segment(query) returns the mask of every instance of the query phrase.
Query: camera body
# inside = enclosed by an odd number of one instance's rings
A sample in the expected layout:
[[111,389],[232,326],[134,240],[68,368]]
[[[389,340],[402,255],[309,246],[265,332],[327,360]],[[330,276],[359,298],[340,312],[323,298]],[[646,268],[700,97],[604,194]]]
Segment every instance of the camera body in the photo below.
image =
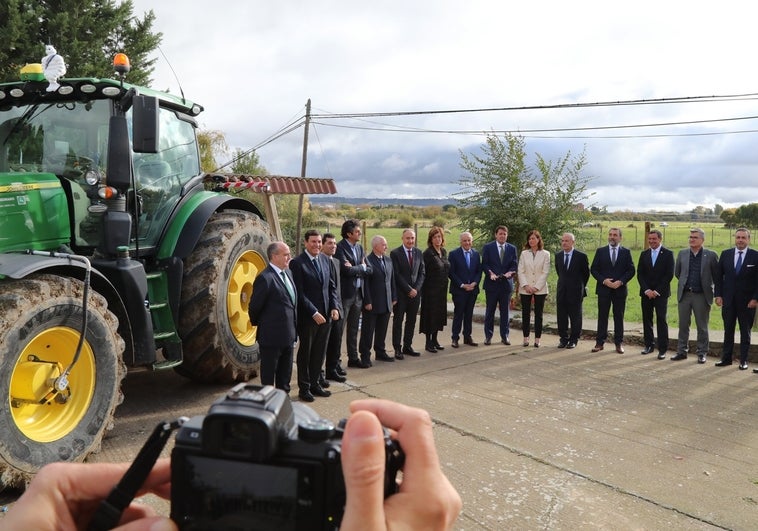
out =
[[[345,420],[336,425],[321,418],[311,408],[300,403],[292,403],[286,393],[271,386],[260,386],[244,383],[236,386],[212,405],[206,415],[191,418],[178,431],[171,459],[171,517],[182,530],[327,530],[339,528],[343,515],[346,495],[341,463],[341,441]],[[397,473],[403,466],[403,455],[397,442],[390,439],[389,432],[385,430],[386,465],[385,497],[397,492]]]

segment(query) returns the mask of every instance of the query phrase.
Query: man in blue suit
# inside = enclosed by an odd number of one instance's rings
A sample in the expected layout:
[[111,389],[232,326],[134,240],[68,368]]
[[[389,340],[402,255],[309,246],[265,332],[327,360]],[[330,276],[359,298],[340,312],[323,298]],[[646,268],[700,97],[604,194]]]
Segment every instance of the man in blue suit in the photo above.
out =
[[608,235],[608,245],[597,249],[590,268],[591,274],[597,280],[596,291],[598,299],[598,320],[596,338],[596,344],[592,352],[602,351],[608,335],[608,317],[612,307],[614,323],[614,340],[616,351],[621,354],[625,352],[623,346],[625,304],[628,293],[627,284],[635,276],[635,269],[630,250],[619,245],[622,239],[622,231],[618,228],[610,228]]
[[290,265],[296,288],[299,294],[298,307],[298,330],[299,342],[297,358],[299,396],[302,401],[312,402],[315,396],[328,397],[331,393],[320,385],[321,369],[324,363],[331,321],[339,319],[339,305],[336,284],[331,277],[331,260],[321,252],[322,242],[321,234],[315,230],[307,230],[304,236],[305,249],[300,255],[293,259]]
[[735,232],[735,247],[722,252],[719,259],[719,273],[714,292],[716,305],[722,307],[722,317],[724,325],[724,336],[721,359],[715,366],[726,366],[732,364],[735,328],[738,322],[740,331],[740,370],[746,370],[748,366],[747,362],[751,339],[751,329],[753,325],[758,304],[758,251],[748,248],[750,241],[750,231],[745,228],[738,228]]
[[390,317],[397,300],[392,260],[384,254],[387,248],[386,239],[378,234],[372,238],[372,251],[365,259],[372,269],[372,274],[365,279],[367,283],[364,287],[362,321],[359,348],[362,363],[364,367],[371,367],[371,347],[373,342],[375,357],[378,361],[394,362],[395,358],[389,355],[386,350],[386,338]]
[[486,296],[486,306],[484,324],[485,345],[489,345],[494,334],[494,327],[495,313],[499,306],[500,317],[499,328],[502,344],[510,345],[509,332],[509,312],[510,300],[513,290],[513,278],[517,273],[518,263],[516,246],[506,242],[508,234],[508,228],[501,225],[495,229],[495,240],[484,245],[482,252],[482,268],[484,276],[483,288]]
[[450,290],[454,307],[454,313],[452,327],[452,346],[458,349],[461,330],[463,330],[464,344],[475,346],[479,345],[472,338],[472,328],[473,312],[479,290],[479,284],[482,273],[480,255],[472,248],[473,238],[470,232],[463,232],[460,236],[460,247],[450,252],[448,256],[450,264],[449,274],[450,282]]
[[653,330],[653,315],[655,311],[657,337],[658,359],[665,359],[669,341],[669,331],[667,321],[667,310],[669,297],[671,292],[670,285],[673,278],[675,260],[672,252],[661,245],[662,239],[662,233],[658,230],[651,230],[647,235],[648,248],[641,253],[638,263],[637,276],[640,288],[643,333],[645,347],[640,354],[646,355],[654,351],[656,345]]
[[289,247],[284,242],[272,242],[267,249],[268,265],[256,278],[253,285],[253,294],[248,310],[251,324],[257,327],[257,340],[260,350],[260,376],[262,385],[272,385],[288,393],[290,389],[294,344],[297,338],[296,327],[297,294],[293,279],[288,268],[291,256]]

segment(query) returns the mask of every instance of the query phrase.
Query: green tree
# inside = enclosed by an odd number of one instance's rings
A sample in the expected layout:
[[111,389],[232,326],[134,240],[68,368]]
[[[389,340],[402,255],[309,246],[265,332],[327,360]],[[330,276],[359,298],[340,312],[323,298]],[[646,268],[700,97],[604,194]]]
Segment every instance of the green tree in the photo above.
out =
[[460,167],[468,174],[458,181],[462,191],[456,194],[462,207],[459,211],[462,229],[470,230],[479,244],[491,239],[497,225],[506,225],[509,229],[509,240],[519,248],[525,243],[528,230],[539,229],[547,246],[556,246],[561,232],[578,229],[589,216],[580,204],[590,196],[586,189],[590,179],[582,174],[586,162],[585,153],[575,157],[569,152],[558,161],[548,161],[538,154],[533,168],[526,164],[525,142],[523,137],[507,134],[503,138],[493,134],[487,136],[481,155],[461,153]]
[[159,45],[162,39],[162,33],[153,31],[155,16],[151,9],[140,18],[133,15],[133,5],[131,0],[118,3],[112,0],[65,0],[49,1],[27,0],[6,0],[0,4],[0,41],[3,45],[0,49],[0,80],[7,81],[19,79],[19,69],[28,63],[39,63],[45,54],[44,45],[52,44],[68,65],[65,77],[114,77],[112,60],[115,53],[123,52],[129,56],[132,68],[126,79],[133,84],[149,85],[156,58],[148,57]]
[[269,174],[267,170],[260,162],[259,155],[254,151],[247,151],[237,148],[232,159],[231,170],[234,174],[256,175],[260,176]]
[[198,146],[200,153],[200,158],[201,170],[205,172],[212,172],[217,170],[220,164],[217,159],[226,157],[229,151],[224,132],[216,130],[201,130],[197,132]]

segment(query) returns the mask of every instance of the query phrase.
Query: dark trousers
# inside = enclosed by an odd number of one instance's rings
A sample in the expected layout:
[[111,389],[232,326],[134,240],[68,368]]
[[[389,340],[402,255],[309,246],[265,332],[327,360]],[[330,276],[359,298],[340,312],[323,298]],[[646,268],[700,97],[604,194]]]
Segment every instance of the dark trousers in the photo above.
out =
[[293,345],[285,347],[268,347],[260,346],[260,376],[262,385],[271,385],[288,393],[290,390],[290,382],[292,373],[293,351]]
[[[415,331],[415,327],[421,299],[420,294],[412,299],[404,295],[400,295],[393,311],[392,343],[395,350],[400,350],[401,348],[410,349]],[[403,332],[403,323],[405,323],[405,327]]]
[[657,338],[657,348],[659,352],[664,352],[668,349],[669,339],[669,333],[667,321],[667,313],[668,297],[659,296],[651,299],[643,295],[641,299],[643,334],[645,347],[655,348],[656,344],[653,332],[653,315],[655,311]]
[[509,336],[509,314],[510,300],[512,292],[511,290],[498,289],[485,292],[486,298],[486,305],[484,323],[484,329],[485,339],[491,339],[494,334],[494,330],[495,312],[499,306],[500,315],[499,326],[501,339],[504,340]]
[[327,344],[325,365],[326,373],[329,374],[335,371],[340,364],[341,349],[343,332],[344,319],[340,319],[335,321],[331,321],[331,328]]
[[373,341],[373,346],[375,355],[387,355],[386,346],[386,337],[391,313],[386,313],[380,314],[364,311],[362,315],[360,343],[359,349],[361,356],[361,361],[365,362],[370,362],[371,356],[371,346]]
[[557,326],[560,339],[565,342],[578,342],[582,331],[582,299],[576,302],[557,301],[556,307],[557,315]]
[[319,385],[319,380],[321,373],[321,367],[323,366],[330,329],[329,321],[319,325],[315,323],[312,318],[307,318],[308,322],[301,326],[298,333],[299,337],[299,344],[297,354],[298,385],[300,392],[310,391],[311,386],[316,387]]
[[624,318],[626,297],[626,293],[614,291],[609,295],[598,294],[598,320],[596,340],[597,344],[602,344],[607,340],[608,334],[608,328],[609,314],[612,308],[614,323],[614,342],[617,346],[623,342],[624,328]]
[[535,338],[540,338],[542,333],[543,325],[543,314],[544,306],[547,295],[543,294],[527,295],[521,294],[520,297],[522,309],[522,323],[523,335],[525,338],[529,337],[531,316],[531,308],[532,296],[534,299],[534,324]]
[[343,327],[343,331],[346,342],[346,348],[348,359],[353,361],[358,360],[358,334],[362,312],[363,300],[362,294],[359,288],[352,298],[342,300],[343,309],[345,313]]
[[739,324],[740,336],[740,363],[747,363],[748,356],[751,340],[751,329],[754,322],[756,310],[747,307],[747,302],[736,304],[732,304],[722,307],[722,317],[724,324],[724,335],[721,360],[731,362],[733,353],[735,328],[737,323]]
[[454,311],[452,327],[452,340],[458,340],[462,329],[465,340],[471,338],[472,332],[472,326],[473,312],[475,305],[477,296],[477,292],[464,292],[451,295],[454,306]]

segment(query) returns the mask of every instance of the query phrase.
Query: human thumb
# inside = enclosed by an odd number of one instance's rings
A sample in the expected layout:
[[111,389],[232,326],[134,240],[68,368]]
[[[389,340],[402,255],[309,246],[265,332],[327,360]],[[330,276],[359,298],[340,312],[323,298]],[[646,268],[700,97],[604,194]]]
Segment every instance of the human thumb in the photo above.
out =
[[367,531],[385,529],[384,500],[385,454],[383,429],[378,419],[373,413],[366,411],[357,411],[348,419],[343,436],[341,460],[346,489],[346,506],[341,528],[345,530],[359,529]]

